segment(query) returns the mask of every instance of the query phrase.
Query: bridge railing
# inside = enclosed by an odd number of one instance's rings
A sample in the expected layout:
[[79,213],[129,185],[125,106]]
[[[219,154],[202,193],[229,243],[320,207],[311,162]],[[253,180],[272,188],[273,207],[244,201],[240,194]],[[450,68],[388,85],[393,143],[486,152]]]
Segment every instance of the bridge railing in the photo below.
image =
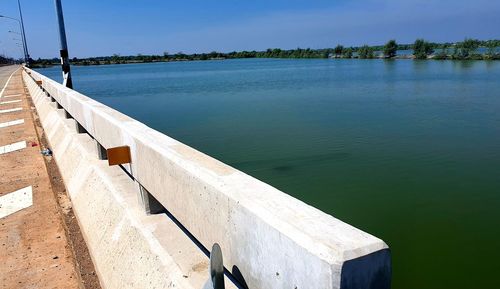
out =
[[277,289],[382,288],[390,288],[391,268],[390,253],[387,245],[381,240],[300,201],[267,184],[198,151],[74,90],[67,88],[35,71],[24,69],[59,106],[82,127],[80,132],[88,132],[102,148],[130,146],[131,164],[122,166],[140,185],[145,209],[154,213],[157,202],[166,209],[206,248],[211,248],[214,243],[220,244],[225,266],[230,272],[239,271],[250,289]]

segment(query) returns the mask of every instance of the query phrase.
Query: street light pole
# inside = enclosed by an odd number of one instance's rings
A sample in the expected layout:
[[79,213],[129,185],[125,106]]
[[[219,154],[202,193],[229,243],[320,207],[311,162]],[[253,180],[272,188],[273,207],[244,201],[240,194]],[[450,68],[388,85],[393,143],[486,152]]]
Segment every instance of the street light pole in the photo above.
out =
[[[24,54],[25,62],[26,64],[26,53],[24,43],[25,42],[21,39],[13,38],[13,40],[16,40],[21,41],[22,45],[22,46],[21,54]],[[22,34],[20,33],[18,33],[14,31],[9,30],[8,32],[13,34],[17,34],[18,35],[22,38]]]
[[63,13],[62,8],[61,0],[54,0],[55,2],[56,12],[58,20],[60,40],[60,49],[61,63],[63,75],[63,85],[69,88],[73,88],[69,62],[69,55],[67,45]]
[[27,46],[27,43],[25,33],[23,18],[22,13],[21,7],[20,0],[18,0],[18,5],[20,17],[21,22],[20,20],[21,25],[23,41],[26,61],[26,64],[29,68],[30,64],[30,58]]
[[[29,55],[28,55],[25,41],[23,39],[23,47],[25,62],[27,66],[28,64],[29,59]],[[20,31],[22,32],[22,30],[23,30],[21,21],[18,19],[3,15],[0,15],[0,18],[5,18],[10,19],[16,21],[17,21],[20,27]],[[22,33],[21,36],[23,35]]]

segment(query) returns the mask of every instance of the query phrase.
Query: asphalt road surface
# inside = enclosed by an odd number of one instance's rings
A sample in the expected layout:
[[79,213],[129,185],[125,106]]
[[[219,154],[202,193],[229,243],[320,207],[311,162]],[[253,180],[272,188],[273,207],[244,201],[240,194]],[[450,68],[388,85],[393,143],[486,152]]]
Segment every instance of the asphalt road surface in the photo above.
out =
[[4,87],[11,74],[17,69],[19,68],[19,65],[11,65],[7,66],[4,66],[0,67],[0,90],[3,90]]

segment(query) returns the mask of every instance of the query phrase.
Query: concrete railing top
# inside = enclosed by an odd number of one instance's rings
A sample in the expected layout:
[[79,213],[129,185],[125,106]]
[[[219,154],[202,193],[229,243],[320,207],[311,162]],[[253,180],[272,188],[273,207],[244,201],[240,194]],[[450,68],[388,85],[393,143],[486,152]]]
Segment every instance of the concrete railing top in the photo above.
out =
[[71,89],[67,88],[35,71],[25,68],[34,80],[41,81],[41,86],[101,145],[106,148],[130,146],[132,162],[124,168],[195,237],[208,249],[216,242],[221,246],[226,268],[230,271],[238,269],[250,289],[273,289],[386,288],[390,287],[391,266],[389,249],[383,241],[318,210],[252,177],[163,134],[107,106]]

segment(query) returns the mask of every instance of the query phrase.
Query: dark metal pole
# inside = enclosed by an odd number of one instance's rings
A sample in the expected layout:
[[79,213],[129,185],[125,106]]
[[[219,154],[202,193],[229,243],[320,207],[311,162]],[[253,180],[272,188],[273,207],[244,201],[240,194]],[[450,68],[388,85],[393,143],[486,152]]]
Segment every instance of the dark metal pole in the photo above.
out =
[[23,39],[24,49],[26,65],[29,67],[30,65],[30,58],[27,46],[23,19],[21,7],[20,0],[18,0],[18,5],[20,17],[21,27],[22,31],[21,31]]
[[69,62],[69,57],[65,29],[64,20],[61,1],[59,0],[55,0],[56,13],[57,15],[59,28],[60,42],[60,51],[61,61],[63,76],[63,85],[69,88],[73,88]]

